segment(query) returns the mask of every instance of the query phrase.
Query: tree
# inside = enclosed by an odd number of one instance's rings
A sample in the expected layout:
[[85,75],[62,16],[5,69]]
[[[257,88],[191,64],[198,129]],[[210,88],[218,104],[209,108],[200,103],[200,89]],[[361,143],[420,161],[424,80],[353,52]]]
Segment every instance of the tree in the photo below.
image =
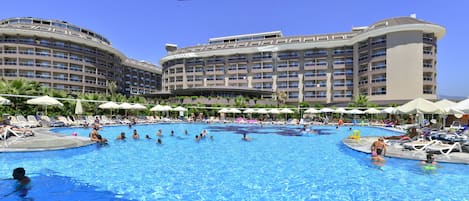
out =
[[367,97],[363,95],[358,95],[353,102],[349,103],[349,107],[367,107],[370,103],[368,101]]
[[241,108],[246,107],[246,100],[244,96],[240,95],[238,96],[236,96],[234,100],[234,105],[235,107],[239,107]]
[[117,85],[115,81],[112,81],[108,83],[108,91],[111,95],[111,97],[114,97],[115,94],[117,89]]
[[286,102],[287,96],[286,92],[284,91],[277,91],[276,94],[277,107],[279,107],[280,104],[284,104]]

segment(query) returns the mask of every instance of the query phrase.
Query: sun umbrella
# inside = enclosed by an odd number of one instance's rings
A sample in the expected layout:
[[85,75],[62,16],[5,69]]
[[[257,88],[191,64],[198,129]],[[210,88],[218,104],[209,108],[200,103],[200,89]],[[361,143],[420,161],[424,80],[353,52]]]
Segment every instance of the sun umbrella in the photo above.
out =
[[131,109],[138,110],[144,110],[148,109],[144,106],[138,103],[131,105]]
[[267,114],[268,112],[266,109],[262,108],[260,110],[259,108],[256,112],[256,113],[263,114]]
[[116,103],[111,101],[112,102],[107,102],[102,104],[98,106],[98,108],[103,109],[110,109],[111,113],[112,116],[112,110],[114,109],[118,109],[120,108],[119,104]]
[[246,114],[255,113],[255,110],[251,108],[249,108],[245,110],[244,109],[243,113],[248,113]]
[[219,110],[218,109],[218,113],[228,113],[229,110],[227,108],[223,108]]
[[107,102],[98,106],[98,108],[105,109],[119,109],[119,105],[117,103],[110,101],[112,102]]
[[241,111],[239,109],[235,108],[230,108],[229,110],[228,108],[228,113],[241,113]]
[[276,108],[273,108],[268,111],[268,112],[272,114],[280,114],[280,110]]
[[[435,102],[435,104],[444,109],[444,115],[440,116],[442,117],[442,121],[445,125],[446,121],[447,115],[452,114],[456,116],[462,114],[466,113],[455,108],[455,106],[459,104],[458,103],[445,99]],[[431,123],[435,123],[437,122],[433,122]],[[465,108],[460,108],[463,109]],[[432,120],[434,120],[433,118]]]
[[327,107],[323,108],[319,110],[321,113],[326,113],[332,112],[336,111],[330,108],[325,108]]
[[82,103],[81,105],[81,100],[79,99],[77,99],[76,104],[75,110],[75,114],[77,114],[81,115],[83,112]]
[[280,113],[291,114],[289,113],[294,113],[291,109],[287,108],[284,108],[280,110]]
[[285,114],[285,118],[287,121],[288,117],[288,114],[294,113],[291,109],[287,108],[284,108],[280,110],[280,114],[281,113]]
[[417,98],[401,106],[396,108],[396,113],[412,114],[416,114],[420,113],[425,114],[440,114],[444,113],[444,110],[434,103],[425,99],[421,98]]
[[369,114],[380,114],[381,112],[381,111],[374,108],[370,108],[366,110],[365,109],[364,113]]
[[156,105],[149,110],[151,111],[162,111],[163,107],[164,106],[157,104],[159,105]]
[[123,103],[119,105],[119,109],[124,109],[125,110],[132,109],[132,105],[128,103]]
[[27,104],[39,105],[43,105],[46,106],[45,113],[46,116],[47,114],[47,107],[50,106],[63,106],[63,104],[56,99],[52,97],[50,97],[46,95],[46,96],[37,97],[32,99],[27,100]]
[[469,99],[464,99],[466,100],[463,100],[457,103],[453,106],[450,108],[454,109],[464,112],[465,114],[469,114]]
[[310,108],[306,110],[305,109],[304,113],[311,114],[321,113],[319,112],[321,111],[314,109],[316,108]]
[[6,99],[7,98],[0,97],[0,105],[10,104],[10,100]]
[[395,112],[395,108],[393,107],[389,107],[382,110],[383,113],[391,114],[394,114]]
[[171,111],[172,109],[172,107],[168,105],[164,105],[163,107],[162,105],[162,111]]
[[349,114],[364,114],[364,111],[362,111],[357,109],[353,109],[346,112]]
[[335,113],[343,114],[348,112],[344,109],[346,108],[339,107],[341,108],[337,108],[334,112]]
[[181,112],[182,110],[182,112],[189,111],[187,109],[181,106],[179,106],[177,107],[172,109],[173,111],[177,111]]

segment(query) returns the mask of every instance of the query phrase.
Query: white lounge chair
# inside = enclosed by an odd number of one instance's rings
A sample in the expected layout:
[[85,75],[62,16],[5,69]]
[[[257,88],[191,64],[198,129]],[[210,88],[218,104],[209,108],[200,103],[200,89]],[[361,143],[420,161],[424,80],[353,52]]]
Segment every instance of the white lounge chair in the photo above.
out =
[[17,115],[16,118],[19,123],[25,126],[22,127],[26,127],[30,128],[32,127],[36,127],[36,126],[32,124],[22,115]]
[[432,152],[440,152],[441,154],[448,155],[454,150],[456,149],[460,152],[462,152],[462,149],[460,143],[457,142],[453,144],[444,144],[443,142],[439,141],[427,147],[426,150]]
[[404,147],[409,149],[414,150],[422,151],[426,149],[429,146],[437,142],[437,140],[435,140],[427,141],[422,139],[418,139],[418,140],[407,142],[403,144]]
[[451,130],[456,131],[458,131],[463,129],[465,128],[461,125],[460,121],[453,121],[450,127],[450,132]]
[[31,115],[29,115],[26,117],[29,123],[35,125],[37,126],[35,127],[37,127],[41,126],[39,121],[37,120],[35,116]]

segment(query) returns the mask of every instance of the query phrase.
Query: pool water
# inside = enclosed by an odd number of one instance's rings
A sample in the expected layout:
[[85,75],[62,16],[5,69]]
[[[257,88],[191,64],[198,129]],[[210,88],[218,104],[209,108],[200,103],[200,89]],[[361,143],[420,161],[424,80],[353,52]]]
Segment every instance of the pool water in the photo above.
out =
[[[301,126],[268,126],[225,124],[158,124],[154,125],[139,125],[132,128],[122,126],[106,127],[99,133],[110,140],[108,146],[93,145],[75,149],[30,153],[0,153],[0,175],[5,178],[10,177],[12,170],[17,167],[24,167],[34,183],[27,197],[37,200],[165,200],[468,200],[469,169],[466,165],[442,164],[442,168],[435,171],[426,171],[415,161],[391,158],[387,158],[387,163],[381,168],[371,164],[369,155],[351,150],[343,145],[340,141],[351,133],[348,127],[312,127],[317,131],[318,135],[298,136]],[[0,180],[0,191],[0,200],[21,200],[16,194],[8,195],[14,188],[15,182],[10,180]],[[360,130],[363,136],[392,135],[397,134],[380,128],[354,127]],[[81,136],[87,136],[91,129],[77,128],[58,128],[56,132],[66,134],[76,132]],[[194,136],[199,133],[205,128],[214,140],[204,139],[197,143]],[[162,146],[157,144],[155,139],[158,128],[163,130]],[[124,141],[114,140],[121,131],[125,132],[128,139]],[[134,128],[139,132],[141,140],[130,139]],[[247,142],[241,140],[241,133],[247,133],[253,141]],[[148,133],[153,139],[149,140],[142,138]],[[175,137],[170,136],[170,130],[175,130]],[[186,129],[190,135],[183,135]]]

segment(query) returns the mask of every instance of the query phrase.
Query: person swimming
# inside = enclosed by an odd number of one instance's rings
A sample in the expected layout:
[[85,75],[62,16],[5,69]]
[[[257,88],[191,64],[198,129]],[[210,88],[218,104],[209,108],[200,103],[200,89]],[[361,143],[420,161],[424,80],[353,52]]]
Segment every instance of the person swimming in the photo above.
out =
[[134,139],[139,139],[139,134],[138,134],[136,129],[134,129],[132,137]]
[[148,135],[149,134],[145,135],[145,138],[148,139],[153,139]]
[[158,142],[156,143],[161,145],[162,143],[162,141],[160,137],[158,137],[157,141]]
[[121,132],[120,135],[115,139],[120,140],[125,140],[126,139],[125,132]]
[[[13,178],[13,179],[17,180],[18,184],[14,192],[12,193],[19,192],[19,197],[25,197],[30,189],[31,189],[31,184],[30,186],[31,181],[29,177],[25,176],[26,171],[25,170],[24,168],[20,167],[14,169],[12,174]],[[7,196],[10,195],[9,193]]]
[[242,140],[245,141],[251,141],[251,138],[247,137],[247,135],[248,134],[244,133],[243,134]]
[[421,164],[426,165],[435,165],[438,163],[435,160],[435,155],[434,157],[433,153],[427,153],[426,158],[426,160],[422,161],[421,160]]

